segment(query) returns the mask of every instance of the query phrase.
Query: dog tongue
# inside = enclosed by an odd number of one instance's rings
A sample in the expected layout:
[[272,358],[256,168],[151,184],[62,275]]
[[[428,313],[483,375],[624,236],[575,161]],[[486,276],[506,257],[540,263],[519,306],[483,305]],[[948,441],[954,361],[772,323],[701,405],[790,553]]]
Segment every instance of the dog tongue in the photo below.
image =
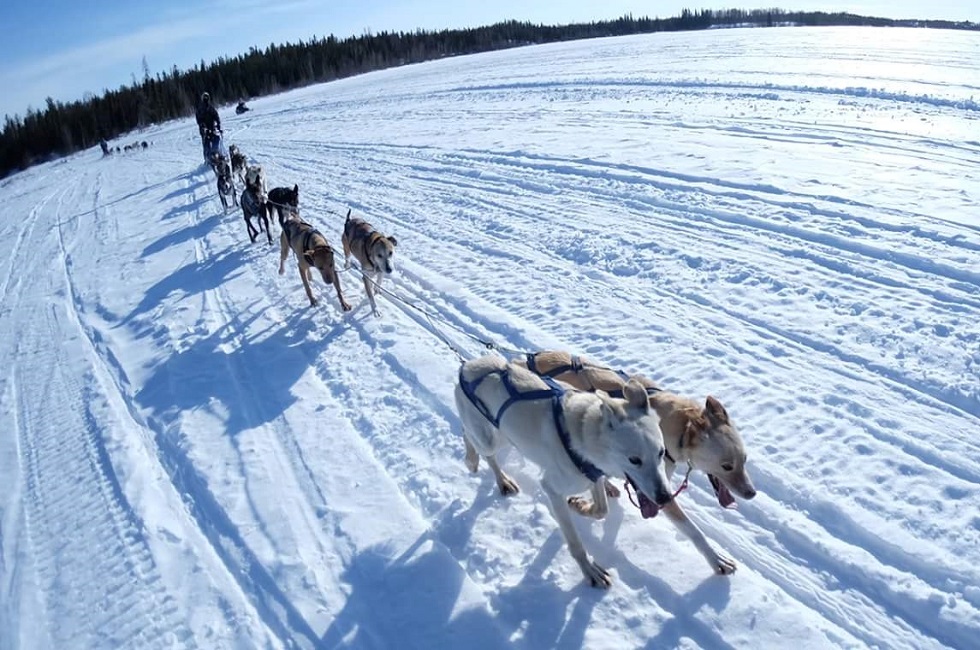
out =
[[726,486],[716,477],[714,475],[708,474],[709,480],[713,488],[721,506],[725,508],[737,508],[737,504],[734,498]]
[[626,474],[626,479],[637,494],[639,508],[643,518],[653,518],[659,513],[660,507],[646,496],[636,485],[630,476]]
[[637,490],[638,500],[641,514],[643,518],[652,518],[657,516],[660,508],[641,491]]

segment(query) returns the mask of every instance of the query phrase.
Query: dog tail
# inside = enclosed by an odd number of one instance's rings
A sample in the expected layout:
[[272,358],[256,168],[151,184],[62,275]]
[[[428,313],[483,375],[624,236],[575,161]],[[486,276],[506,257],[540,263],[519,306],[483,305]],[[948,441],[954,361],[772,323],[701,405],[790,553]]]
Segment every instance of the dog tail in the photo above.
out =
[[346,216],[345,223],[345,228],[351,219],[351,213],[352,211],[350,207]]

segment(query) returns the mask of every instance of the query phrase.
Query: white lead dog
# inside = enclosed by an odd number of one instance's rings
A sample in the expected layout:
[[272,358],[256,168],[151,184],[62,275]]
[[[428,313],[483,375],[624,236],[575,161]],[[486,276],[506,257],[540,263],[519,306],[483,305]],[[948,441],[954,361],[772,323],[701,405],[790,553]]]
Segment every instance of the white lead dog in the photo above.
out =
[[[526,369],[496,356],[484,356],[462,364],[454,397],[463,426],[467,467],[475,473],[482,455],[493,470],[500,491],[504,496],[518,493],[518,485],[501,470],[495,455],[508,443],[542,469],[541,486],[550,499],[553,512],[573,557],[592,586],[609,587],[613,578],[589,557],[573,525],[570,509],[587,516],[602,518],[609,511],[604,476],[627,476],[650,500],[663,507],[672,497],[664,467],[665,448],[657,414],[650,408],[645,386],[635,380],[626,381],[623,391],[624,399],[615,399],[602,392],[582,392],[538,376]],[[592,501],[574,496],[591,490]]]

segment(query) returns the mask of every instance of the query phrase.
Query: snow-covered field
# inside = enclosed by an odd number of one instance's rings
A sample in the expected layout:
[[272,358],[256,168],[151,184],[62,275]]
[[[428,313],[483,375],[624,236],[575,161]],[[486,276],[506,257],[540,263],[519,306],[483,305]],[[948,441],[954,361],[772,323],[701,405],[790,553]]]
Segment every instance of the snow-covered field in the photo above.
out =
[[[399,239],[395,277],[375,319],[354,274],[341,276],[353,313],[342,314],[332,290],[315,280],[320,307],[309,308],[292,258],[278,276],[278,245],[248,244],[240,213],[223,214],[191,121],[172,123],[126,138],[153,140],[150,150],[103,160],[94,150],[0,181],[0,649],[19,648],[843,648],[977,648],[980,623],[980,34],[923,30],[787,29],[651,35],[533,47],[395,69],[254,101],[244,117],[223,110],[226,138],[264,166],[273,185],[300,185],[302,212],[337,248],[347,207]],[[710,538],[740,564],[733,577],[712,576],[704,560],[664,517],[646,521],[622,498],[603,522],[576,520],[586,545],[617,580],[608,592],[584,584],[536,485],[536,468],[510,453],[504,463],[525,490],[512,500],[498,497],[488,470],[469,475],[451,394],[459,362],[440,332],[470,357],[483,352],[476,338],[513,351],[561,347],[649,376],[680,394],[721,398],[745,438],[758,497],[734,510],[720,509],[703,474],[695,474],[681,502]]]

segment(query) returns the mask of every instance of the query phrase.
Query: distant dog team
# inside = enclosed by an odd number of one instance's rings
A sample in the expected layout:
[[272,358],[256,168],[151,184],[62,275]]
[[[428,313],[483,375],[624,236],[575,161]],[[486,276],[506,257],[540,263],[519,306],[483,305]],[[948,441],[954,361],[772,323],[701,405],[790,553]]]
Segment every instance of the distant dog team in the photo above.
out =
[[[272,243],[269,221],[274,209],[281,229],[281,253],[280,274],[284,274],[284,263],[291,249],[295,254],[304,288],[311,305],[318,304],[310,285],[313,267],[318,270],[325,283],[334,285],[343,311],[349,311],[351,307],[344,298],[335,261],[335,252],[322,234],[299,217],[299,186],[268,188],[265,172],[261,165],[250,164],[238,145],[231,144],[227,157],[216,150],[209,161],[216,174],[219,196],[226,211],[229,195],[236,205],[240,204],[250,243],[255,243],[262,231],[266,232],[268,243]],[[380,315],[375,298],[383,278],[392,274],[394,252],[397,242],[395,236],[386,236],[362,219],[352,216],[348,210],[341,239],[345,260],[344,270],[351,268],[351,258],[357,260],[372,314]],[[243,185],[240,201],[236,200],[235,183]]]

